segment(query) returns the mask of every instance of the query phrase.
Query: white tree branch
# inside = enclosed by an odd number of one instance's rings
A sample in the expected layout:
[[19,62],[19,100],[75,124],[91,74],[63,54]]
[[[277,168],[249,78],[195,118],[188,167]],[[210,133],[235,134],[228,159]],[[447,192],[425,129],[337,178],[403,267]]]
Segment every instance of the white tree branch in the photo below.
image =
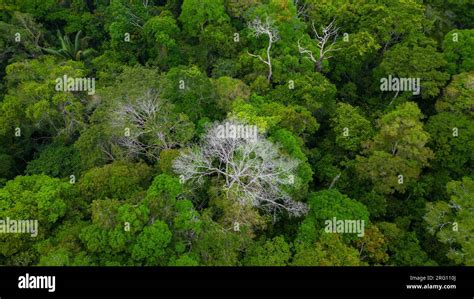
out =
[[268,45],[266,51],[266,59],[264,59],[259,55],[252,54],[248,52],[249,56],[260,58],[258,59],[268,66],[268,72],[267,79],[269,83],[271,81],[272,73],[271,55],[270,54],[272,46],[275,43],[280,39],[279,34],[277,29],[274,25],[274,23],[268,16],[265,21],[266,22],[262,22],[259,17],[248,23],[248,25],[255,37],[259,37],[261,35],[266,35],[268,39]]
[[[219,126],[224,126],[225,124],[214,123],[207,131],[202,141],[201,146],[185,151],[174,161],[173,166],[176,172],[186,181],[193,181],[197,183],[202,183],[204,178],[215,175],[223,178],[222,189],[226,190],[228,194],[232,194],[242,204],[250,203],[254,206],[258,207],[267,212],[274,212],[278,210],[286,210],[290,215],[297,216],[306,213],[307,209],[305,204],[293,201],[287,193],[283,191],[282,186],[288,183],[287,177],[294,173],[299,164],[298,160],[281,157],[278,146],[260,136],[255,141],[244,138],[222,138],[219,134]],[[243,124],[234,120],[227,120],[230,126],[238,126]]]
[[311,26],[314,33],[316,46],[319,50],[319,57],[315,58],[313,52],[301,46],[300,41],[301,39],[298,40],[298,48],[300,53],[305,55],[306,58],[308,58],[315,63],[315,67],[318,72],[321,72],[322,66],[323,61],[331,58],[334,56],[328,56],[328,53],[340,50],[334,46],[337,38],[339,28],[335,26],[335,18],[327,27],[322,27],[321,35],[315,27],[313,22]]

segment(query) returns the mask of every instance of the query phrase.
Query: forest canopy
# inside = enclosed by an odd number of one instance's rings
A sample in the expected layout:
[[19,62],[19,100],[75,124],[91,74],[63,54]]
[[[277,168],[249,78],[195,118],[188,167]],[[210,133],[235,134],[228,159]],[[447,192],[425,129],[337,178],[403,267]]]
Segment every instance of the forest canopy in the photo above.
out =
[[313,0],[0,0],[0,265],[39,266],[375,266],[474,265],[474,1]]

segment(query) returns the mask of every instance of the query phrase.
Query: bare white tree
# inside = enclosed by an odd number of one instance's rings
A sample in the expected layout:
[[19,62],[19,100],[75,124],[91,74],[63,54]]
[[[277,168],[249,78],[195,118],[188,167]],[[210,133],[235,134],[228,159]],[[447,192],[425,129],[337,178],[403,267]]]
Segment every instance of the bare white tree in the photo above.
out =
[[194,128],[192,124],[185,115],[173,113],[173,105],[159,96],[159,92],[150,89],[146,91],[142,97],[124,102],[120,102],[115,106],[110,119],[111,126],[116,129],[121,133],[115,140],[116,144],[126,149],[129,156],[136,157],[140,155],[144,155],[153,160],[159,159],[159,152],[164,149],[168,149],[183,145],[188,140],[192,137]]
[[[222,138],[219,127],[224,124],[214,123],[207,131],[203,138],[201,145],[182,152],[180,156],[173,163],[174,170],[179,174],[182,180],[198,183],[202,183],[205,177],[218,176],[223,183],[222,189],[227,192],[228,197],[237,198],[241,205],[250,204],[274,215],[280,210],[284,210],[293,216],[299,216],[307,212],[307,208],[304,203],[293,201],[287,193],[282,190],[283,186],[292,182],[293,174],[299,164],[298,160],[282,156],[277,145],[267,140],[260,134],[257,139],[235,138]],[[231,125],[238,126],[243,124],[237,120],[227,120]]]
[[270,52],[273,44],[277,42],[280,38],[276,26],[274,26],[274,22],[268,17],[267,17],[264,23],[258,18],[254,19],[253,21],[248,23],[248,27],[250,28],[253,33],[254,37],[259,37],[261,35],[266,35],[268,39],[268,45],[266,51],[266,60],[259,55],[252,54],[248,52],[249,55],[257,58],[268,66],[268,74],[267,79],[269,83],[271,81],[272,73],[272,65]]
[[327,27],[322,27],[322,32],[320,36],[313,23],[312,24],[312,28],[315,35],[314,40],[315,38],[316,45],[319,50],[319,54],[315,57],[312,51],[308,49],[301,46],[300,42],[301,38],[298,41],[298,48],[300,53],[306,55],[306,57],[315,63],[316,70],[321,73],[323,60],[333,58],[330,56],[330,52],[337,51],[340,49],[334,47],[336,41],[339,28],[334,26],[335,19],[334,19]]

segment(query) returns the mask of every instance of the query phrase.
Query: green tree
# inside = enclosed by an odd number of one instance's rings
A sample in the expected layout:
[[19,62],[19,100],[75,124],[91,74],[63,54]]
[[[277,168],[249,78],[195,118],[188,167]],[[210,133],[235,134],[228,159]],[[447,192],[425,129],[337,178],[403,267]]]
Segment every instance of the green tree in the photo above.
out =
[[402,265],[425,266],[432,266],[437,264],[430,260],[425,251],[421,247],[417,236],[415,232],[408,232],[398,227],[395,223],[382,222],[377,224],[377,226],[385,237],[387,243],[388,249],[387,251],[390,257],[387,264],[392,265]]
[[458,74],[453,76],[450,84],[445,88],[443,96],[438,99],[435,105],[437,111],[440,112],[444,112],[444,111],[461,115],[465,115],[474,118],[474,72],[470,72]]
[[6,67],[6,63],[10,58],[17,57],[37,57],[41,52],[41,46],[45,44],[44,37],[45,31],[41,23],[37,22],[31,14],[14,11],[9,20],[4,20],[0,21],[0,56],[2,61],[0,65],[2,70]]
[[192,37],[197,37],[204,29],[206,25],[213,24],[220,25],[228,21],[229,18],[225,11],[224,0],[206,0],[202,1],[198,0],[184,0],[181,8],[181,12],[179,19],[183,25],[183,29]]
[[300,243],[295,245],[295,253],[293,257],[291,265],[296,266],[358,266],[363,264],[359,259],[359,252],[354,248],[345,244],[337,234],[323,234],[319,240],[313,244]]
[[63,178],[68,178],[72,175],[79,178],[80,170],[80,162],[79,155],[72,146],[66,146],[59,144],[52,144],[45,147],[40,151],[35,159],[30,161],[29,162],[26,168],[26,173],[30,175],[37,174],[45,174],[52,177]]
[[446,186],[448,195],[450,198],[449,202],[445,201],[439,201],[427,203],[427,212],[424,218],[427,224],[427,229],[429,233],[436,236],[440,242],[448,244],[450,248],[447,256],[457,264],[468,265],[474,265],[474,217],[473,213],[474,185],[474,180],[469,177],[464,177],[461,181],[450,181]]
[[[310,194],[308,201],[310,209],[304,220],[301,224],[297,237],[297,242],[312,244],[322,235],[333,234],[331,233],[326,233],[324,230],[326,226],[326,221],[333,221],[334,216],[338,220],[359,220],[364,222],[368,227],[369,215],[365,206],[334,189],[330,189]],[[353,240],[357,239],[357,234],[347,234],[342,237],[343,240]]]
[[146,44],[143,38],[143,27],[150,17],[150,9],[146,6],[146,2],[136,2],[125,0],[117,0],[111,2],[105,11],[106,21],[104,26],[111,39],[107,42],[113,51],[119,55],[121,63],[127,63],[133,65],[139,62],[146,60]]
[[88,171],[79,179],[78,188],[86,200],[112,198],[117,199],[127,199],[137,192],[145,189],[148,185],[151,179],[151,170],[149,166],[143,163],[138,163],[122,162],[118,161],[99,168],[93,168]]
[[284,237],[278,236],[268,241],[255,243],[247,249],[246,255],[244,259],[244,265],[249,266],[286,266],[291,256],[291,253],[289,244],[285,242]]
[[349,104],[339,103],[336,110],[336,114],[332,119],[332,128],[335,135],[335,141],[338,146],[345,150],[354,152],[361,148],[362,142],[366,141],[371,137],[372,131],[372,125],[358,110]]
[[373,225],[366,229],[363,237],[357,240],[356,239],[357,248],[359,248],[360,258],[362,261],[367,260],[371,264],[379,265],[384,263],[389,260],[389,256],[387,253],[387,243],[383,235],[380,231],[377,226]]
[[444,57],[448,63],[447,68],[448,72],[453,75],[462,72],[469,72],[474,70],[474,29],[468,29],[462,30],[456,29],[451,31],[446,34],[443,43],[443,49]]
[[147,47],[149,60],[152,60],[154,64],[158,65],[159,67],[167,69],[171,66],[175,66],[181,61],[179,53],[179,46],[177,40],[181,33],[176,21],[169,11],[163,11],[160,15],[150,18],[143,26],[143,31],[144,37],[147,43]]
[[35,248],[39,251],[40,257],[38,264],[40,266],[84,266],[95,265],[89,255],[84,249],[80,240],[79,235],[81,231],[88,223],[84,221],[78,221],[76,218],[66,221],[55,229],[48,238],[35,244]]
[[184,67],[180,66],[169,70],[164,76],[161,82],[163,91],[162,97],[169,100],[176,105],[176,111],[180,113],[186,113],[192,122],[197,122],[200,118],[207,117],[211,119],[215,119],[223,115],[223,111],[219,110],[219,105],[217,104],[217,96],[210,79],[195,66],[189,67]]
[[[37,230],[24,233],[4,233],[0,234],[1,245],[0,248],[0,253],[7,258],[8,264],[15,265],[31,265],[36,264],[38,257],[37,251],[32,247],[36,242],[48,238],[53,228],[62,221],[63,217],[66,213],[68,208],[74,208],[72,199],[74,195],[71,184],[43,175],[36,175],[32,176],[17,176],[14,180],[8,181],[4,187],[0,189],[0,217],[5,227],[7,219],[15,220],[33,221],[37,221],[37,227],[34,225],[29,228]],[[16,264],[21,260],[21,264]]]
[[[410,41],[403,43],[398,43],[384,53],[383,59],[379,66],[374,71],[374,90],[380,90],[380,82],[381,78],[386,78],[390,75],[402,78],[420,78],[420,83],[421,87],[420,92],[423,99],[433,98],[439,95],[443,86],[449,78],[449,74],[443,72],[446,62],[443,57],[442,53],[437,52],[435,47],[436,43],[432,40],[427,39],[423,37],[416,41]],[[400,92],[397,92],[392,99],[398,96]],[[402,92],[408,95],[407,91]]]
[[443,198],[446,196],[445,189],[446,184],[450,181],[462,178],[465,174],[465,169],[471,169],[474,165],[474,154],[472,150],[474,146],[474,120],[462,115],[457,115],[451,112],[442,112],[430,117],[425,128],[431,137],[428,146],[434,151],[435,157],[431,164],[431,171],[426,179],[429,183],[429,190],[435,199]]
[[86,92],[77,93],[69,91],[65,92],[56,90],[57,79],[61,79],[65,76],[72,78],[83,78],[87,73],[82,63],[73,61],[59,62],[51,56],[45,56],[38,59],[19,62],[11,64],[7,67],[7,79],[8,92],[0,105],[0,133],[4,134],[8,133],[13,135],[15,128],[20,128],[23,136],[28,137],[35,133],[44,136],[56,137],[60,135],[69,139],[84,123],[85,108],[88,102]]
[[167,225],[161,221],[155,221],[152,225],[145,227],[138,237],[137,240],[132,249],[132,257],[137,260],[146,260],[145,265],[155,265],[160,264],[160,260],[165,256],[165,250],[171,239],[172,234]]
[[236,100],[248,100],[250,96],[250,88],[240,80],[225,76],[211,81],[216,91],[217,97],[217,104],[220,110],[229,113],[233,105]]
[[391,193],[395,191],[405,192],[406,186],[416,182],[421,172],[422,168],[428,165],[428,160],[433,159],[433,154],[431,150],[425,146],[429,139],[429,134],[423,129],[423,125],[420,120],[422,116],[421,112],[415,103],[411,102],[407,102],[396,107],[396,109],[386,114],[380,118],[377,125],[379,130],[373,138],[367,145],[366,153],[368,157],[357,156],[357,170],[361,177],[366,178],[373,182],[375,191],[382,193]]
[[200,214],[194,207],[193,203],[186,199],[181,199],[184,191],[178,178],[164,174],[160,174],[154,178],[153,182],[147,191],[147,195],[143,202],[150,211],[150,217],[153,219],[161,219],[169,226],[173,233],[170,246],[177,255],[188,254],[198,236],[202,230],[202,222]]
[[209,266],[235,266],[240,264],[239,257],[240,259],[240,253],[246,246],[249,241],[244,235],[241,235],[229,230],[223,229],[223,227],[210,219],[208,216],[204,216],[203,229],[199,235],[192,249],[192,254],[200,260],[200,265]]
[[283,128],[291,132],[295,135],[304,139],[308,138],[313,133],[318,129],[320,125],[307,109],[301,106],[295,105],[285,105],[267,100],[267,99],[254,95],[252,95],[250,101],[248,102],[238,99],[233,103],[232,111],[230,115],[247,123],[256,125],[260,130],[262,132],[269,132],[271,133],[279,129]]

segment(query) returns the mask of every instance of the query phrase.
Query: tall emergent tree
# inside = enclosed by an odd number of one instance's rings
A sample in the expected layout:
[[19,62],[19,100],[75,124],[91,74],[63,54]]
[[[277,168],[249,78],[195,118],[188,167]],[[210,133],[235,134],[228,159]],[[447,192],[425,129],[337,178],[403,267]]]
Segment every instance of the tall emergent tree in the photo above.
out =
[[268,67],[268,72],[267,79],[270,83],[272,76],[272,64],[270,52],[273,44],[277,42],[280,38],[278,32],[278,30],[274,24],[274,21],[269,17],[267,17],[264,23],[259,17],[255,19],[251,22],[249,22],[248,26],[252,32],[255,37],[258,37],[262,35],[266,35],[268,39],[268,45],[266,51],[266,59],[262,58],[262,56],[250,53],[248,53],[250,56],[258,58],[261,62],[265,63]]
[[428,225],[427,229],[429,233],[436,236],[440,242],[448,244],[450,249],[447,256],[457,264],[474,265],[474,180],[468,177],[464,177],[461,181],[452,181],[447,184],[447,191],[450,198],[449,202],[443,201],[432,202],[427,204],[427,212],[425,216],[425,220]]
[[184,181],[193,181],[201,184],[205,178],[217,176],[220,186],[226,192],[228,200],[235,198],[242,205],[249,205],[258,207],[265,211],[274,213],[279,210],[285,210],[291,215],[299,216],[306,212],[306,207],[303,203],[293,201],[284,190],[284,185],[294,182],[295,171],[299,163],[296,159],[284,157],[279,151],[279,146],[267,140],[261,135],[244,138],[232,136],[223,136],[222,131],[227,126],[236,129],[246,125],[234,120],[221,123],[216,123],[207,130],[203,138],[201,145],[182,152],[180,157],[175,160],[174,168]]
[[361,177],[369,179],[373,182],[375,191],[386,195],[395,191],[404,192],[409,184],[415,181],[419,176],[423,167],[427,166],[430,159],[434,157],[431,150],[425,146],[429,139],[429,134],[424,131],[422,122],[420,120],[422,116],[421,112],[415,103],[411,102],[406,102],[382,117],[378,122],[379,131],[375,136],[367,145],[367,157],[357,156],[357,169]]
[[339,28],[334,26],[335,18],[330,24],[325,27],[322,27],[322,31],[321,35],[320,35],[312,22],[312,29],[314,33],[314,38],[316,43],[316,47],[320,50],[316,57],[314,57],[313,52],[310,50],[301,46],[299,39],[298,42],[298,48],[300,53],[306,55],[305,57],[309,59],[315,63],[315,68],[318,72],[322,72],[322,64],[324,60],[332,58],[332,56],[328,56],[330,52],[336,51],[340,50],[334,46],[337,38],[337,33]]

